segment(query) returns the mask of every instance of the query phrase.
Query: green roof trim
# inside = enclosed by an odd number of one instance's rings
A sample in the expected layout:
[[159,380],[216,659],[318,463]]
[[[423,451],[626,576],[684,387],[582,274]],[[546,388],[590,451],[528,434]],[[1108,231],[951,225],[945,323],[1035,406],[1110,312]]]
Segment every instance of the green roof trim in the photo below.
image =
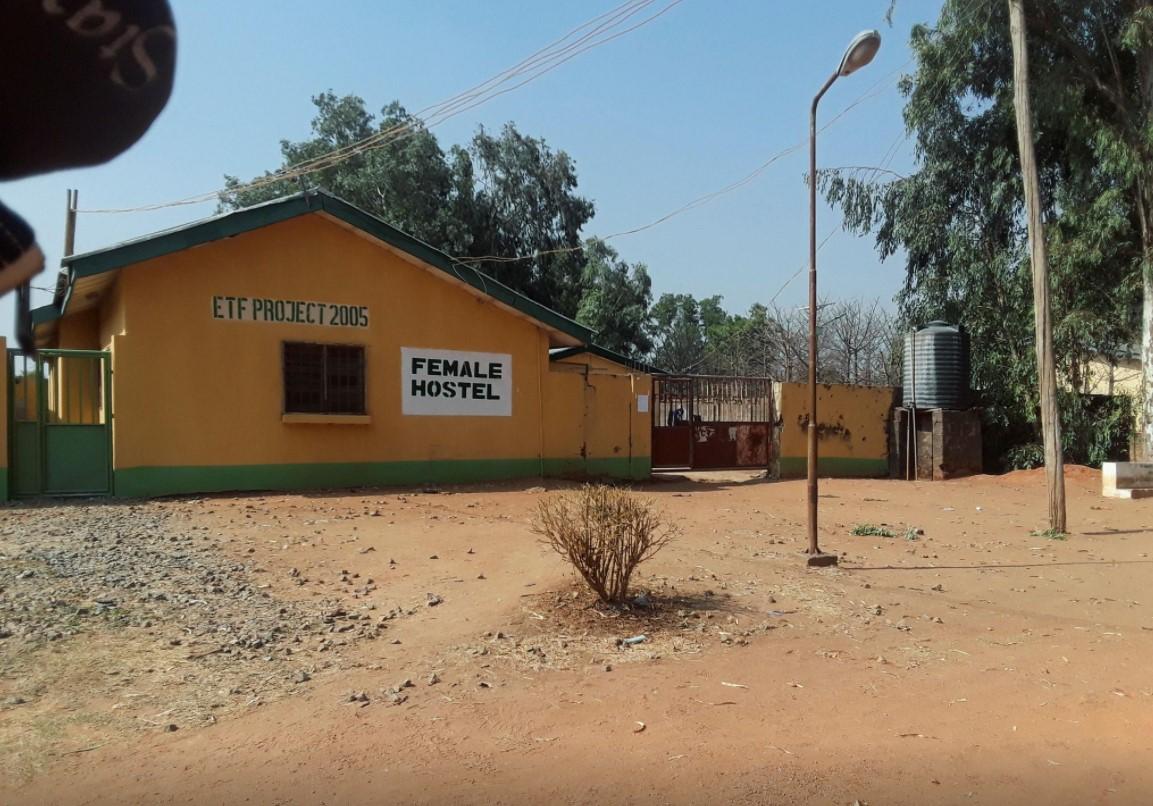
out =
[[480,272],[475,267],[461,263],[442,251],[407,234],[378,218],[322,190],[311,190],[157,233],[104,249],[67,257],[62,262],[68,273],[67,290],[48,307],[57,310],[56,319],[65,312],[76,279],[104,273],[245,233],[307,214],[324,213],[407,254],[552,329],[568,335],[582,342],[590,342],[596,332]]
[[647,374],[658,375],[664,375],[668,373],[645,362],[627,357],[616,352],[592,343],[588,343],[584,345],[550,350],[550,361],[555,361],[587,353],[594,355],[621,365]]
[[60,319],[62,315],[61,311],[53,304],[39,307],[31,310],[30,314],[33,326],[44,324]]

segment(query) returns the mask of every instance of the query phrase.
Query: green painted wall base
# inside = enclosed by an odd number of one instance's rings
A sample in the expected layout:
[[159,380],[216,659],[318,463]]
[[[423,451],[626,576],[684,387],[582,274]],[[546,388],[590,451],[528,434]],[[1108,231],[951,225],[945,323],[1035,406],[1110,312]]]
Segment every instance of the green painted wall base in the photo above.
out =
[[[818,475],[822,477],[835,478],[885,478],[889,476],[888,458],[873,459],[828,457],[818,456]],[[780,479],[807,477],[807,457],[783,457],[779,459]]]
[[652,463],[648,457],[626,459],[550,459],[456,460],[373,463],[324,463],[306,464],[129,468],[116,470],[114,493],[120,497],[139,497],[233,491],[286,490],[413,485],[440,483],[469,483],[539,477],[543,476],[558,477],[603,477],[637,480],[649,478]]
[[603,478],[637,480],[645,480],[651,477],[652,468],[650,457],[635,457],[630,458],[544,459],[544,475],[548,477],[569,478]]
[[0,503],[9,500],[9,486],[8,471],[7,467],[0,468]]

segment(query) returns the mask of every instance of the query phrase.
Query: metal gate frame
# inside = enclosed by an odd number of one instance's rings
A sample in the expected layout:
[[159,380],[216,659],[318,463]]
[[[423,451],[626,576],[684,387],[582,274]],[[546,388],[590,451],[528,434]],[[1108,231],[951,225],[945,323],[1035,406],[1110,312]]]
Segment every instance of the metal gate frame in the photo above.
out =
[[[686,376],[665,376],[654,378],[652,417],[652,455],[654,469],[734,469],[768,467],[772,461],[772,431],[775,418],[775,404],[772,380],[764,377],[690,375]],[[742,446],[764,454],[764,463],[747,461],[749,450],[742,451]]]
[[[109,495],[113,492],[112,429],[113,424],[111,355],[108,351],[52,349],[29,354],[18,350],[9,350],[7,358],[8,380],[7,388],[9,448],[8,458],[10,497],[52,496],[57,497]],[[98,361],[99,365],[99,407],[91,410],[100,412],[100,422],[51,422],[49,379],[44,371],[49,362],[67,359]],[[104,469],[92,477],[101,479],[101,483],[81,488],[53,489],[51,468],[53,431],[79,428],[102,429]],[[32,426],[34,430],[35,457],[31,460],[35,467],[34,489],[17,490],[18,444],[23,441],[18,438],[17,425]],[[25,361],[25,378],[29,377],[28,367],[34,368],[35,386],[35,419],[17,419],[16,395],[17,363],[21,358]],[[96,399],[85,399],[82,386],[79,401],[82,412],[85,403],[96,404]],[[65,415],[70,410],[65,403]]]

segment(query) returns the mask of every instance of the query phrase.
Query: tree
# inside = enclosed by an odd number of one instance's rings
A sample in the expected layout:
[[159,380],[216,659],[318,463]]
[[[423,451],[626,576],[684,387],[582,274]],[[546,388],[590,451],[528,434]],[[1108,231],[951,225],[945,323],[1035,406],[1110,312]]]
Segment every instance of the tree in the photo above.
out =
[[853,299],[833,306],[827,315],[824,327],[827,356],[822,358],[818,366],[826,381],[832,376],[836,382],[869,385],[900,385],[897,369],[894,365],[894,350],[900,339],[894,318],[880,307],[880,303],[875,300],[868,307]]
[[[328,92],[312,98],[317,110],[310,139],[299,142],[281,141],[282,171],[304,165],[323,165],[319,158],[337,149],[348,148],[370,136],[388,133],[369,148],[314,172],[307,179],[449,254],[469,260],[490,276],[569,316],[575,316],[581,300],[581,281],[584,265],[581,230],[594,214],[593,203],[577,194],[576,165],[564,151],[553,151],[544,140],[524,135],[510,122],[496,136],[481,128],[466,147],[454,146],[446,155],[431,132],[396,101],[384,108],[379,117],[367,112],[363,99]],[[226,177],[227,190],[220,196],[221,209],[236,209],[300,190],[296,183],[268,172],[254,188],[233,177]]]
[[[344,200],[382,218],[406,232],[454,255],[467,250],[469,234],[459,215],[459,175],[438,144],[435,136],[395,101],[382,110],[379,120],[366,111],[363,100],[355,96],[338,97],[329,91],[311,99],[317,111],[312,123],[313,138],[299,142],[281,141],[282,171],[316,159],[333,151],[353,145],[378,132],[408,128],[413,132],[403,139],[390,141],[309,176],[308,183],[317,183]],[[296,181],[274,180],[275,175],[267,172],[261,180],[268,182],[249,189],[238,177],[226,176],[226,191],[220,202],[222,209],[238,209],[300,191]]]
[[1039,380],[1040,416],[1043,438],[1048,491],[1050,532],[1064,535],[1066,527],[1065,487],[1060,432],[1056,371],[1053,353],[1051,314],[1051,294],[1047,243],[1042,215],[1043,202],[1036,163],[1030,87],[1028,49],[1024,0],[1008,0],[1014,68],[1014,106],[1021,164],[1034,299],[1035,337]]
[[645,265],[640,263],[630,265],[619,258],[617,251],[600,239],[592,238],[585,242],[584,253],[587,260],[582,275],[583,294],[577,313],[577,320],[598,332],[597,344],[629,357],[640,358],[648,355],[653,346],[650,330],[651,281]]
[[[831,172],[820,176],[827,198],[842,209],[848,228],[874,235],[881,258],[905,253],[906,284],[898,299],[904,319],[916,325],[937,318],[964,323],[972,336],[973,380],[985,399],[987,444],[1000,450],[1038,441],[1036,379],[1024,211],[1013,109],[1012,67],[1007,9],[1003,3],[974,4],[946,0],[936,27],[916,26],[911,34],[917,72],[903,80],[906,126],[916,139],[917,172],[887,183],[853,172]],[[1153,253],[1149,225],[1153,188],[1153,143],[1148,139],[1153,78],[1153,0],[1104,0],[1091,4],[1065,0],[1030,4],[1030,43],[1037,138],[1037,162],[1045,198],[1054,291],[1053,315],[1058,371],[1073,387],[1091,356],[1110,353],[1138,337],[1153,340]],[[1146,350],[1146,408],[1153,406],[1153,347]],[[1069,433],[1073,418],[1062,401],[1065,447],[1083,442],[1083,434]],[[1144,295],[1144,324],[1134,314]]]
[[702,308],[707,307],[712,325],[717,327],[716,316],[720,301],[718,296],[699,303],[692,295],[666,293],[661,296],[651,309],[655,345],[652,361],[656,366],[673,373],[699,372],[706,355],[706,336],[705,325],[702,320]]
[[469,176],[468,188],[461,187],[467,200],[471,189],[471,204],[466,205],[472,235],[468,253],[474,256],[536,256],[531,259],[510,262],[480,261],[480,268],[493,277],[570,316],[574,314],[580,302],[584,258],[581,252],[581,229],[594,215],[593,203],[575,194],[577,183],[574,163],[564,151],[554,153],[543,140],[524,136],[509,122],[496,138],[481,128],[467,149],[455,148],[453,154],[459,170]]
[[[714,326],[705,326],[705,351],[699,365],[709,374],[765,377],[780,381],[801,382],[807,380],[808,358],[808,322],[806,309],[785,310],[754,303],[746,315],[713,315]],[[867,305],[855,300],[819,304],[818,342],[819,378],[820,382],[884,385],[899,385],[902,336],[898,321],[875,301]],[[718,306],[720,298],[712,298]],[[706,318],[702,313],[702,326]]]

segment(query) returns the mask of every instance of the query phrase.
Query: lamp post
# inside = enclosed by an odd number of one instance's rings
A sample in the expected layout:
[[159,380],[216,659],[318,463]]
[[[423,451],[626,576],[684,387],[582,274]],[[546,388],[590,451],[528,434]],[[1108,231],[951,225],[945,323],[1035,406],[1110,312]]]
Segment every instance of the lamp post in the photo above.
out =
[[817,362],[817,270],[816,266],[817,246],[816,218],[817,206],[817,167],[816,160],[817,108],[822,97],[839,77],[849,75],[872,61],[881,44],[880,33],[874,30],[860,32],[850,43],[837,69],[827,80],[813,99],[810,120],[810,163],[809,178],[810,200],[809,254],[810,258],[809,283],[809,362],[808,370],[809,418],[807,431],[808,445],[807,457],[808,535],[807,566],[828,566],[837,564],[837,555],[821,552],[818,539],[818,471]]

